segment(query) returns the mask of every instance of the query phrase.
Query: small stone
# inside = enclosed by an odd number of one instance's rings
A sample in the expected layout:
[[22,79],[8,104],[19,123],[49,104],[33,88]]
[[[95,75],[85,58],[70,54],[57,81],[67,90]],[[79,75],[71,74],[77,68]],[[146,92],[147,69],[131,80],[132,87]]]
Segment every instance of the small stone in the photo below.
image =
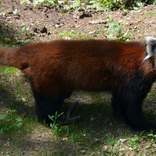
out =
[[58,28],[61,26],[57,24],[56,23],[55,27]]
[[124,150],[126,149],[123,148],[119,149],[119,151],[126,151]]
[[71,40],[71,38],[66,36],[65,39],[67,40]]
[[89,12],[83,12],[82,15],[79,16],[79,19],[83,19],[85,17],[92,17],[92,14]]
[[3,105],[4,104],[3,100],[1,103],[0,101],[0,105]]
[[81,153],[84,154],[87,152],[85,150],[81,150]]
[[45,27],[41,28],[41,33],[47,33],[47,28],[44,26]]
[[68,140],[68,138],[64,138],[61,140],[66,141]]
[[146,149],[150,148],[151,144],[152,143],[147,143],[145,147],[145,149]]
[[107,150],[108,146],[103,146],[103,149],[106,150]]
[[112,123],[110,123],[109,126],[112,126]]
[[137,26],[134,26],[134,29],[137,29]]
[[120,141],[124,143],[125,141],[126,143],[127,139],[120,139]]
[[93,116],[90,120],[90,121],[94,121],[95,119]]
[[127,15],[127,12],[123,12],[122,15],[125,16]]
[[102,19],[98,20],[90,21],[89,24],[106,24],[107,23],[106,20],[100,20]]
[[97,31],[91,31],[93,32],[89,32],[89,34],[92,34],[96,32]]
[[26,102],[26,99],[24,98],[21,99],[23,100],[21,101]]

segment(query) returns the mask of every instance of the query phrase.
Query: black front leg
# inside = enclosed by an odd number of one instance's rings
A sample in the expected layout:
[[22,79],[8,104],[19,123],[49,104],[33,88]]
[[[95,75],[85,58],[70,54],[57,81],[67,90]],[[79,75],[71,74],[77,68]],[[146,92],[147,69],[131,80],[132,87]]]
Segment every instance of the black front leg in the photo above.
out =
[[39,119],[45,119],[48,124],[50,125],[51,121],[52,122],[49,118],[48,115],[55,115],[55,112],[58,111],[58,110],[63,102],[64,101],[64,97],[63,96],[59,98],[57,98],[57,99],[43,94],[38,92],[34,92],[35,104],[36,104],[35,107],[35,111]]

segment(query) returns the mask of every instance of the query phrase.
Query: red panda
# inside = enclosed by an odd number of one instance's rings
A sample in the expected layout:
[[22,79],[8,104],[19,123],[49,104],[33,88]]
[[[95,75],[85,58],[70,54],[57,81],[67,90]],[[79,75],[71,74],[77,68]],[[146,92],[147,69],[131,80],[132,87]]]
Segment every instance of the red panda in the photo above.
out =
[[37,116],[41,119],[45,119],[49,123],[48,115],[54,115],[55,113],[66,98],[70,96],[74,90],[80,90],[94,92],[100,92],[107,91],[112,93],[112,107],[115,113],[120,113],[124,119],[133,129],[147,131],[153,130],[156,134],[156,124],[145,120],[143,115],[142,106],[143,101],[150,90],[152,85],[156,78],[155,60],[156,48],[156,38],[152,37],[146,37],[146,44],[138,42],[128,42],[124,43],[116,41],[98,40],[57,40],[49,42],[38,43],[17,48],[0,48],[0,64],[15,67],[21,70],[25,78],[29,80],[36,104],[35,109]]

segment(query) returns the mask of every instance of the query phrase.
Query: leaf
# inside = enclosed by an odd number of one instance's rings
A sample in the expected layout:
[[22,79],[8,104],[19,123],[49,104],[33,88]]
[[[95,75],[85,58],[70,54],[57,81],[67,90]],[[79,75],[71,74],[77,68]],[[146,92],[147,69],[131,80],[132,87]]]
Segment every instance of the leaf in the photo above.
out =
[[76,35],[76,34],[71,32],[62,32],[64,33],[60,33],[60,35],[67,35],[65,34],[72,35],[74,38]]
[[85,3],[85,5],[89,5],[90,6],[94,5],[94,3]]
[[113,31],[115,29],[116,23],[110,23],[109,26],[110,30]]
[[127,20],[123,19],[119,21],[119,23],[123,23],[123,25],[126,21]]
[[153,136],[153,134],[149,134],[146,136]]
[[111,152],[105,151],[103,151],[104,154],[108,154],[111,155]]
[[27,27],[26,29],[28,32],[29,28],[29,27]]
[[0,114],[0,120],[4,120],[5,119],[7,115]]
[[17,120],[15,121],[22,122],[22,118],[19,117],[15,119]]
[[74,9],[74,7],[78,7],[80,4],[80,0],[76,1],[71,5]]
[[106,37],[110,39],[114,38],[114,35],[113,34],[110,34]]
[[15,125],[18,127],[19,128],[23,126],[23,123],[19,123]]
[[121,26],[119,24],[117,28],[114,29],[119,33],[121,33]]
[[22,23],[21,26],[26,26],[26,24],[24,23]]

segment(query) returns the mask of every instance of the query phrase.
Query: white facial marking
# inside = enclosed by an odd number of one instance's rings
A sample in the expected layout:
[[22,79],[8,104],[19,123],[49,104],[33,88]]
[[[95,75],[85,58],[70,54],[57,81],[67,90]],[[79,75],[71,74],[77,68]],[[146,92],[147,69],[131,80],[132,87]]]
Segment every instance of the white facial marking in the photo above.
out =
[[154,55],[154,52],[152,50],[153,45],[156,45],[156,38],[154,37],[147,36],[145,39],[146,39],[146,42],[147,46],[146,47],[147,55],[144,59],[143,61],[146,61],[144,60],[148,59]]

